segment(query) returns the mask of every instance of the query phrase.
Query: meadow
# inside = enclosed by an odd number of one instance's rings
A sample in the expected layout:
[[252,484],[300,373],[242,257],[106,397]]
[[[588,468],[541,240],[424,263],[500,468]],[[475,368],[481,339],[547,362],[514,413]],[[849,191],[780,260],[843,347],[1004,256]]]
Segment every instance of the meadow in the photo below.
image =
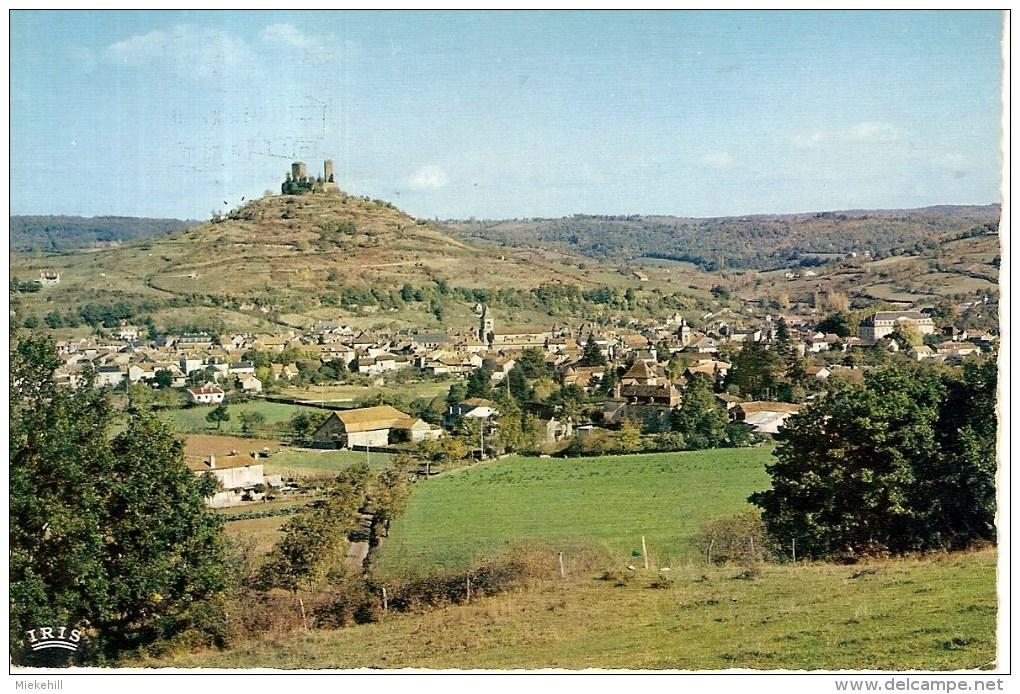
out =
[[172,425],[175,430],[181,433],[214,433],[220,435],[239,435],[242,431],[241,414],[246,413],[259,413],[266,419],[254,428],[253,433],[262,437],[277,438],[289,429],[290,420],[299,412],[307,413],[317,411],[303,406],[257,400],[252,400],[241,403],[231,403],[227,404],[230,420],[222,423],[219,427],[207,421],[206,417],[215,406],[203,405],[161,411],[160,417]]
[[565,551],[580,543],[595,542],[620,561],[632,562],[644,536],[652,563],[663,567],[701,554],[693,539],[704,520],[747,510],[747,495],[770,486],[764,467],[772,452],[769,447],[588,458],[546,458],[510,457],[445,473],[415,487],[405,514],[396,520],[375,565],[379,575],[465,567],[481,557],[496,554],[512,543],[535,540],[559,545]]
[[188,654],[137,663],[142,666],[188,668],[350,669],[354,668],[636,670],[974,670],[991,668],[996,657],[996,551],[989,549],[980,552],[873,561],[851,566],[829,564],[765,565],[752,576],[740,567],[712,567],[690,564],[675,570],[670,581],[641,570],[605,580],[604,575],[567,574],[565,579],[550,578],[523,590],[418,613],[384,615],[380,622],[337,630],[317,630],[246,643],[230,650]]
[[[769,485],[764,468],[772,449],[762,448],[573,459],[510,457],[448,472],[414,486],[406,513],[395,522],[372,566],[375,586],[398,585],[405,575],[466,570],[491,555],[518,556],[541,567],[535,577],[517,590],[409,613],[382,613],[378,622],[345,628],[278,633],[237,643],[230,649],[152,658],[136,663],[146,667],[207,668],[346,669],[350,668],[636,670],[971,670],[991,668],[996,656],[996,551],[992,547],[972,552],[862,561],[854,566],[816,562],[710,565],[694,538],[703,520],[748,510],[747,495]],[[228,533],[266,552],[283,517],[228,522]],[[648,547],[650,568],[645,571],[639,552],[643,535]],[[564,553],[564,575],[559,572],[558,553]]]

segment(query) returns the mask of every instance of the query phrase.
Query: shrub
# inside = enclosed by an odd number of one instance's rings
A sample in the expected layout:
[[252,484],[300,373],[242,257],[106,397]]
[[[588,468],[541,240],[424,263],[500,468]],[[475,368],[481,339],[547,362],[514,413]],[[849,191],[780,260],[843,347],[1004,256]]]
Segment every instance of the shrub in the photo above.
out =
[[698,543],[708,560],[714,563],[730,563],[751,564],[763,561],[771,552],[771,547],[760,512],[756,510],[749,510],[739,514],[711,519],[702,525],[697,536]]

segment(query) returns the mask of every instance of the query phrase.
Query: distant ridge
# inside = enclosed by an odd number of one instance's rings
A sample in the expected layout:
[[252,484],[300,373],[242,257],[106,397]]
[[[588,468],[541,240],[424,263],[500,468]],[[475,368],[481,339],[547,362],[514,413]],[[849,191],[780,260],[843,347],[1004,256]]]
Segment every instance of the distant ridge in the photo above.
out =
[[919,252],[951,239],[997,231],[1001,210],[999,204],[985,205],[940,205],[916,209],[874,210],[863,209],[802,213],[745,215],[708,218],[693,218],[659,215],[577,215],[556,219],[478,220],[442,222],[443,229],[461,238],[488,241],[511,247],[551,249],[617,263],[650,257],[689,262],[711,273],[731,269],[773,270],[797,265],[808,256],[866,254],[873,258]]
[[196,225],[200,222],[174,219],[110,216],[87,217],[60,215],[20,215],[10,217],[10,250],[20,252],[42,251],[47,252],[59,252],[97,246],[105,246],[115,243],[150,237],[186,229]]

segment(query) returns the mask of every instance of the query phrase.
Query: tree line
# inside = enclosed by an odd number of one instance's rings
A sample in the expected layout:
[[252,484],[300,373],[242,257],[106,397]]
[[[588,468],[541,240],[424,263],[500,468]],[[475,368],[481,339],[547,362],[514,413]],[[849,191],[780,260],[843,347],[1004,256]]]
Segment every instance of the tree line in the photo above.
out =
[[10,246],[12,250],[26,252],[38,250],[56,252],[88,247],[94,244],[126,241],[145,238],[186,229],[197,223],[174,219],[103,216],[97,217],[57,216],[44,215],[40,216],[10,216]]

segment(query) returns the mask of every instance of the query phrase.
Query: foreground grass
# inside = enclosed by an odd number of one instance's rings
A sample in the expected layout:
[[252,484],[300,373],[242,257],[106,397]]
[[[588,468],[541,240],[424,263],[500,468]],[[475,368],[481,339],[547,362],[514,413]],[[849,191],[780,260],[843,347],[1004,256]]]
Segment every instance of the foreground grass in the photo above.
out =
[[770,486],[764,468],[772,449],[761,448],[572,459],[508,458],[447,473],[415,487],[405,514],[396,521],[375,565],[378,575],[465,567],[480,557],[497,553],[512,543],[531,540],[561,544],[566,551],[578,541],[599,543],[617,559],[631,561],[644,536],[654,565],[663,566],[701,553],[692,540],[703,520],[748,509],[747,495]]
[[879,561],[853,566],[810,564],[764,566],[758,577],[745,578],[741,567],[709,568],[695,562],[675,567],[668,587],[655,589],[655,572],[624,572],[612,581],[588,575],[541,581],[529,590],[481,599],[468,605],[447,607],[419,614],[388,614],[382,622],[334,631],[316,631],[254,643],[229,651],[200,653],[138,664],[144,666],[223,668],[268,668],[571,669],[721,670],[733,668],[815,670],[954,670],[987,667],[995,658],[996,594],[996,552],[986,550],[969,554],[941,555],[933,558]]

